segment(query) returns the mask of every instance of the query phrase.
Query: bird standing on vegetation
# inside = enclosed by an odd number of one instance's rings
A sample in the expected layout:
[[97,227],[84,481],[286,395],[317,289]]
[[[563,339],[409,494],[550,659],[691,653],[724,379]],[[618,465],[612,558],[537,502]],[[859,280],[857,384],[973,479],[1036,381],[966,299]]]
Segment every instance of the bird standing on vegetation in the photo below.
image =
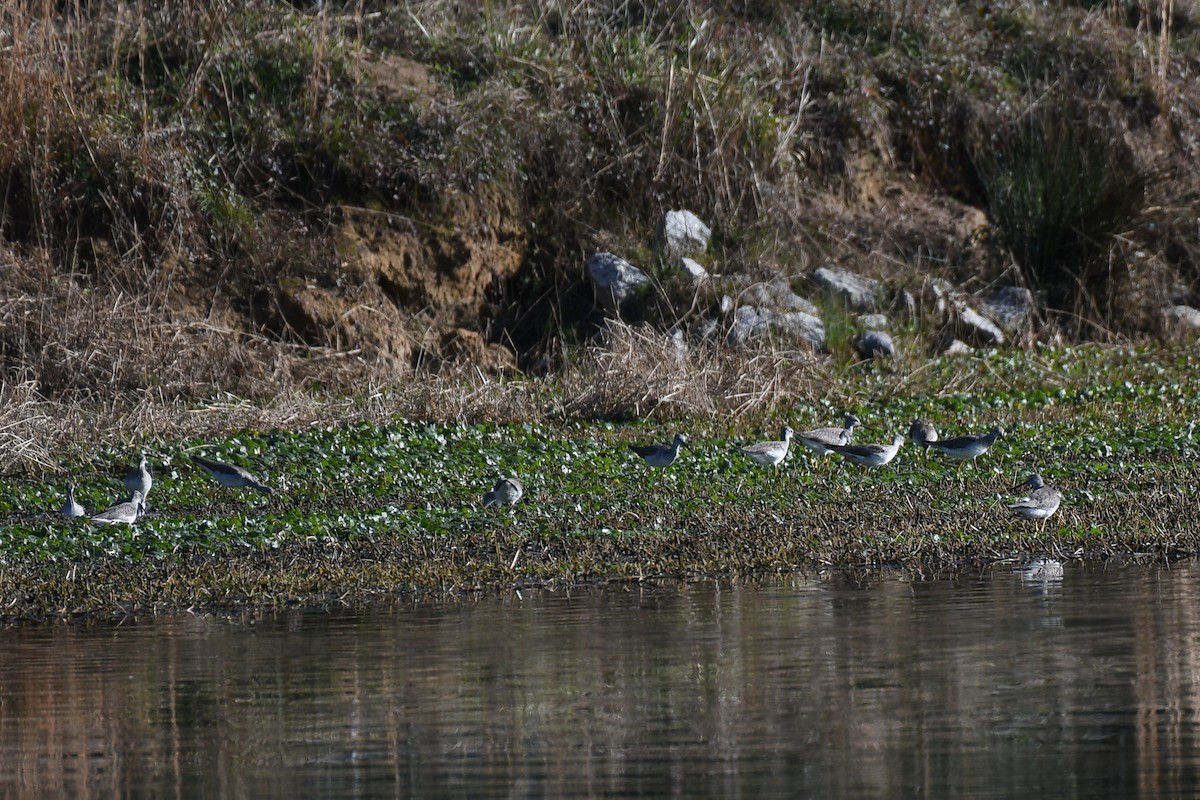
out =
[[675,461],[680,451],[681,446],[686,445],[689,441],[683,433],[677,433],[671,444],[629,445],[629,449],[643,459],[647,465],[660,469],[664,469]]
[[765,466],[772,466],[777,469],[779,464],[786,458],[794,432],[790,427],[785,425],[782,429],[780,441],[766,441],[738,448],[756,463]]
[[229,488],[251,488],[266,494],[272,494],[273,490],[246,470],[238,466],[198,456],[190,456],[193,461],[222,485]]
[[89,518],[92,522],[102,524],[133,524],[144,511],[144,498],[140,491],[135,490],[130,500],[113,506],[106,510]]
[[825,456],[832,452],[831,447],[835,445],[843,446],[851,444],[854,428],[860,424],[860,420],[855,415],[851,414],[846,417],[844,428],[830,427],[816,429],[795,434],[798,442],[819,456]]
[[504,505],[514,505],[520,500],[524,493],[523,483],[513,475],[499,479],[492,489],[484,494],[484,507],[492,507]]
[[858,465],[868,468],[875,468],[888,464],[897,454],[904,441],[905,437],[901,434],[896,434],[890,444],[834,445],[831,449],[836,453]]
[[131,494],[139,492],[143,501],[147,498],[153,484],[153,480],[148,467],[146,456],[143,452],[137,467],[128,472],[124,479],[124,484]]
[[86,516],[86,511],[82,505],[75,500],[74,493],[74,483],[68,483],[66,501],[61,509],[61,513],[64,517],[73,518]]
[[916,445],[924,450],[928,448],[931,444],[938,441],[939,437],[937,430],[932,423],[924,420],[914,419],[910,427],[908,434],[909,439]]
[[997,425],[985,434],[960,436],[947,440],[927,441],[927,447],[939,452],[956,461],[972,461],[987,451],[1000,438],[1004,437],[1004,430]]
[[1055,513],[1061,503],[1061,495],[1059,491],[1046,485],[1041,475],[1036,473],[1029,476],[1022,486],[1028,487],[1030,493],[1015,503],[1009,504],[1008,508],[1022,518],[1039,521],[1039,531],[1044,525],[1046,520]]

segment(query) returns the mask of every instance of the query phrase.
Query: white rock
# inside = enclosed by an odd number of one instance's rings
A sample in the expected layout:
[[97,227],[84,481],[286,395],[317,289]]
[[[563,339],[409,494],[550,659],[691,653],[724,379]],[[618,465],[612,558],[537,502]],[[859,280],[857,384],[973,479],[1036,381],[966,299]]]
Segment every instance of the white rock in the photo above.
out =
[[756,309],[751,306],[744,305],[737,308],[734,312],[732,321],[726,336],[726,345],[733,347],[743,345],[760,334],[765,324],[761,319]]
[[640,287],[649,282],[649,278],[639,269],[613,253],[602,252],[594,254],[588,258],[587,267],[595,288],[597,300],[607,311],[616,312],[622,303],[637,292]]
[[889,334],[883,331],[875,330],[867,330],[853,337],[852,343],[859,355],[865,359],[871,359],[879,357],[894,357],[896,353],[896,348]]
[[883,330],[887,328],[888,322],[886,315],[882,314],[868,314],[866,315],[860,315],[857,320],[859,325],[865,329]]
[[957,356],[970,355],[975,351],[970,346],[957,338],[947,337],[938,348],[937,353],[944,356]]
[[774,280],[752,284],[742,291],[740,298],[742,302],[751,303],[761,310],[766,309],[779,312],[799,311],[814,316],[819,314],[819,309],[811,302],[795,293],[788,282],[784,280]]
[[980,312],[998,324],[1003,331],[1010,335],[1017,334],[1029,325],[1034,311],[1034,301],[1032,293],[1028,289],[1014,286],[997,287],[980,299]]
[[702,265],[690,258],[684,256],[679,259],[677,263],[681,273],[686,277],[694,284],[698,284],[708,277],[708,273]]
[[1188,305],[1174,305],[1163,307],[1162,312],[1163,322],[1168,331],[1176,332],[1200,328],[1200,310]]
[[842,303],[852,310],[860,312],[870,312],[876,309],[881,286],[879,282],[837,267],[820,267],[811,276],[814,284],[826,295]]
[[1005,336],[1002,330],[992,321],[966,305],[959,305],[956,310],[955,327],[958,336],[977,346],[985,346],[1002,345],[1005,341]]
[[826,348],[826,334],[823,322],[818,316],[801,311],[794,311],[771,315],[768,320],[768,324],[771,331],[781,333],[801,340],[807,343],[815,349],[822,350]]
[[655,248],[669,256],[679,256],[705,252],[712,232],[710,228],[693,213],[686,210],[672,211],[666,212],[659,221],[655,236]]
[[939,319],[943,318],[947,311],[949,299],[953,291],[952,285],[943,279],[936,278],[922,286],[922,301],[925,308],[925,313]]
[[738,346],[768,333],[803,341],[816,349],[824,349],[826,341],[824,325],[819,317],[799,311],[778,313],[769,311],[761,311],[751,306],[744,305],[738,307],[726,337],[726,344],[730,346]]

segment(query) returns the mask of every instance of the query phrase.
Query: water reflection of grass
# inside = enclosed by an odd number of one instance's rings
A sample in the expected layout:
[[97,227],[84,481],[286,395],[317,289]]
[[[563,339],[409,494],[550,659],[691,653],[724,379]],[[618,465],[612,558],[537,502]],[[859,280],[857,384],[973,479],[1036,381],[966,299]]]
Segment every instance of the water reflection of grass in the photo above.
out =
[[[828,388],[838,410],[799,406],[779,414],[796,425],[830,424],[845,409],[863,418],[857,441],[885,441],[915,416],[929,418],[950,434],[1004,424],[1010,435],[972,466],[948,465],[908,447],[887,467],[867,473],[835,459],[819,462],[797,447],[777,473],[752,466],[734,447],[772,431],[779,419],[677,421],[619,426],[607,423],[357,424],[302,431],[244,432],[221,441],[160,441],[147,444],[159,456],[149,515],[133,527],[104,528],[20,511],[57,508],[62,486],[45,482],[15,483],[0,489],[0,536],[6,567],[0,575],[0,591],[13,615],[244,603],[361,603],[384,593],[507,589],[514,586],[722,574],[743,575],[828,567],[899,567],[924,576],[1042,552],[1067,557],[1143,554],[1171,558],[1196,552],[1196,443],[1187,435],[1200,395],[1191,360],[1131,354],[1073,359],[1063,352],[1050,361],[1024,356],[998,357],[959,369],[953,384],[936,387],[927,375],[908,393],[895,376],[849,372]],[[1012,486],[1036,469],[1064,491],[1064,506],[1043,533],[1010,517],[1003,505]],[[250,465],[278,490],[272,497],[221,489],[188,463],[187,454],[202,443],[210,456]],[[648,470],[624,445],[653,436],[665,440],[682,428],[693,442],[665,473]],[[120,488],[110,477],[112,452],[94,453],[93,476],[80,475],[79,497],[91,509],[112,501]],[[482,509],[481,494],[503,472],[524,479],[527,497],[514,509]]]

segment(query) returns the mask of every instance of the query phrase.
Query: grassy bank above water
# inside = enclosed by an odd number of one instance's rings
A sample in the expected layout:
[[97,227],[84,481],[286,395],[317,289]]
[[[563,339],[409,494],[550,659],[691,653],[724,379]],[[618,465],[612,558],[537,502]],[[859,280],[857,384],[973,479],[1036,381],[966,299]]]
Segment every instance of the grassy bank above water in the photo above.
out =
[[[0,486],[0,596],[10,617],[258,604],[363,604],[387,596],[657,577],[676,578],[831,568],[900,568],[922,576],[1046,554],[1062,557],[1188,557],[1200,549],[1194,421],[1200,413],[1200,378],[1189,352],[1081,349],[932,363],[919,374],[901,375],[869,366],[830,374],[825,400],[769,410],[753,418],[695,418],[621,424],[580,420],[490,423],[348,421],[296,430],[243,431],[221,437],[142,441],[156,475],[147,515],[134,526],[99,527],[58,517],[67,479],[13,475]],[[1003,425],[1009,434],[972,466],[959,467],[907,445],[893,463],[869,473],[833,457],[819,461],[797,446],[779,471],[753,466],[735,447],[775,435],[783,422],[802,429],[838,423],[848,410],[863,418],[857,442],[886,442],[915,417],[928,418],[947,436]],[[119,480],[137,452],[108,446],[63,456],[79,498],[91,511],[124,499]],[[1013,518],[1004,505],[1014,486],[1036,469],[1064,493],[1063,507],[1044,529]],[[277,488],[273,496],[222,489],[188,461],[193,452],[245,465]],[[665,473],[650,470],[625,447],[632,442],[667,441],[677,429],[689,433],[692,444]],[[499,474],[516,474],[526,482],[526,497],[513,509],[483,509],[481,496]]]

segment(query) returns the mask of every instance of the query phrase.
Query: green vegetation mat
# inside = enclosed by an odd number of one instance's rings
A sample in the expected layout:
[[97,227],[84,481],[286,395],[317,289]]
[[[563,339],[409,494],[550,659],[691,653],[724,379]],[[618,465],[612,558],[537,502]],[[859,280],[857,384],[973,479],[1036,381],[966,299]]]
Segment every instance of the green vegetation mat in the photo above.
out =
[[[849,368],[832,376],[827,401],[772,410],[752,419],[480,424],[429,423],[399,420],[384,426],[364,422],[296,431],[239,432],[221,440],[144,441],[156,477],[146,515],[133,526],[102,527],[58,516],[67,481],[13,477],[0,484],[0,612],[14,617],[257,604],[366,604],[384,597],[614,580],[742,575],[828,568],[900,568],[922,577],[1040,555],[1068,558],[1139,556],[1168,559],[1192,556],[1198,547],[1196,440],[1191,427],[1200,414],[1200,379],[1191,352],[1085,348],[938,361],[907,377],[875,367]],[[832,456],[820,461],[797,444],[778,471],[753,465],[736,446],[775,436],[784,421],[798,430],[837,424],[848,410],[863,418],[855,442],[886,442],[915,417],[930,419],[947,437],[1003,425],[1008,435],[972,465],[955,465],[907,444],[893,463],[869,472]],[[71,468],[80,501],[91,511],[125,499],[120,479],[137,454],[108,448],[81,452]],[[1063,507],[1044,527],[1014,518],[1005,506],[1018,484],[1034,470],[1063,492]],[[272,496],[221,487],[188,461],[193,453],[244,465],[277,489]],[[627,444],[669,440],[678,429],[689,433],[691,444],[663,473],[646,467]],[[482,495],[500,474],[515,474],[525,482],[525,498],[513,508],[483,508]]]

